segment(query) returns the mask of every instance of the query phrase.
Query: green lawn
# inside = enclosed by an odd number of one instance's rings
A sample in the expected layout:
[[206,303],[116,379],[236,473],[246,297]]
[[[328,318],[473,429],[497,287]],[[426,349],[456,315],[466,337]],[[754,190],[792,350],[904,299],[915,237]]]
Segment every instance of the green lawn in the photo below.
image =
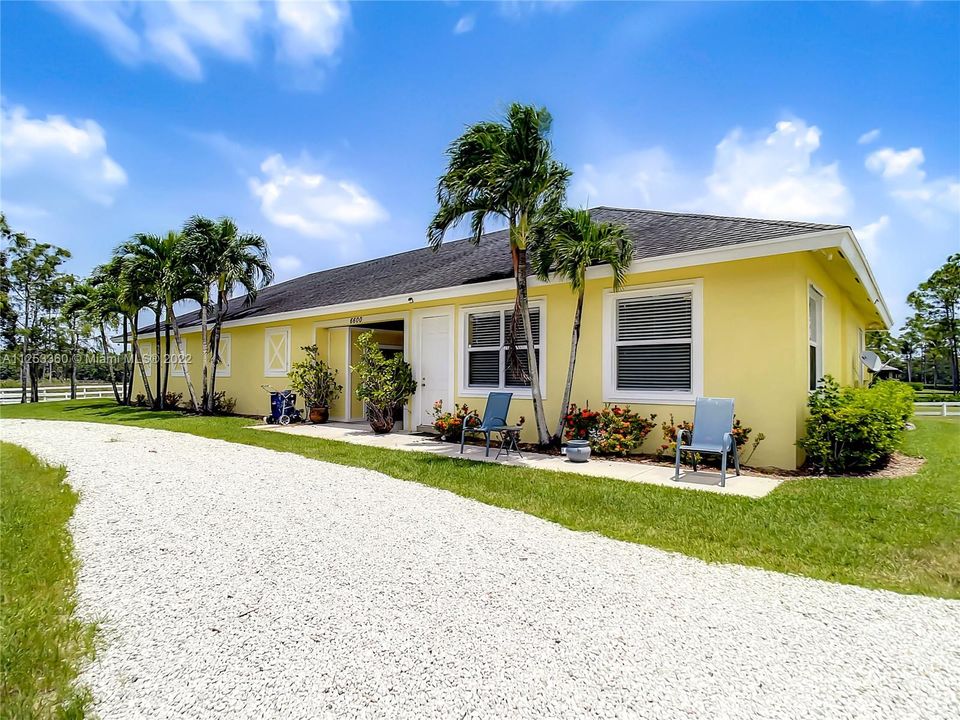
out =
[[206,418],[119,407],[103,400],[4,407],[3,416],[105,422],[171,430],[296,453],[312,458],[377,470],[391,476],[440,488],[493,505],[520,510],[576,530],[596,532],[617,539],[673,550],[711,561],[737,563],[834,581],[960,599],[960,425],[955,418],[918,418],[918,429],[908,434],[905,451],[929,459],[918,476],[895,479],[810,479],[789,481],[761,500],[512,467],[367,447],[284,434],[244,430],[253,420],[232,417]]
[[71,538],[66,525],[77,502],[77,495],[64,481],[65,469],[46,466],[22,448],[0,442],[0,461],[2,465],[2,483],[0,495],[0,528],[2,535],[0,554],[0,661],[2,665],[2,686],[0,690],[0,717],[12,718],[82,717],[89,702],[89,691],[75,685],[77,670],[83,661],[92,658],[95,628],[76,619],[74,614],[76,565]]

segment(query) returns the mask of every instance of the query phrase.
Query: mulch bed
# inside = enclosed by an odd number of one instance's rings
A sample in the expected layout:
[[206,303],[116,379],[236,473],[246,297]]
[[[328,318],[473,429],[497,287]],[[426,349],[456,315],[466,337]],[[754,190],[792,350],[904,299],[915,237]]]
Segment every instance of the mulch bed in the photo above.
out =
[[[898,478],[915,475],[925,463],[925,459],[906,455],[896,452],[891,457],[886,466],[867,473],[858,474],[852,473],[842,477],[869,479]],[[825,476],[812,474],[808,468],[793,470],[768,467],[755,467],[741,464],[741,469],[755,476],[783,479],[799,479],[821,477]],[[636,455],[627,457],[594,455],[595,458],[616,462],[667,467],[674,467],[674,460],[650,455]],[[543,448],[535,444],[519,442],[521,452],[537,453],[544,455],[558,456],[563,455],[558,448],[551,447]],[[484,447],[485,443],[482,438],[467,437],[465,445]],[[491,442],[491,451],[499,447],[499,440],[495,438]],[[440,441],[439,436],[423,433],[423,437],[432,437]],[[703,465],[709,468],[719,470],[711,465]]]

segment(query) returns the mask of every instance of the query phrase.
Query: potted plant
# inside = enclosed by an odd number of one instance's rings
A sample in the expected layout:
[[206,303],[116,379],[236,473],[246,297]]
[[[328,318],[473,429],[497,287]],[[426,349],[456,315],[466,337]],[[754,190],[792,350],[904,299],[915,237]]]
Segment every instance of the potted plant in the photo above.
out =
[[355,365],[351,365],[351,370],[358,378],[356,395],[365,405],[367,418],[374,432],[379,434],[388,433],[393,429],[396,411],[405,406],[416,387],[410,365],[399,356],[387,359],[383,355],[372,331],[360,335],[356,340],[360,355],[359,361]]
[[337,370],[329,367],[319,356],[317,345],[301,347],[306,354],[305,358],[293,363],[288,376],[292,388],[303,397],[310,422],[317,423],[326,423],[329,419],[329,407],[342,393],[343,387],[336,382]]

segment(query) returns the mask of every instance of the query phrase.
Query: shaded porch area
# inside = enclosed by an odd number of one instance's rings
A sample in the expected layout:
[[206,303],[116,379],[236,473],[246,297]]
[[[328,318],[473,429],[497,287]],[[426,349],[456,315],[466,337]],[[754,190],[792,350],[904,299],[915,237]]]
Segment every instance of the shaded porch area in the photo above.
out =
[[[375,315],[370,317],[356,316],[346,321],[342,320],[319,323],[315,326],[316,342],[321,357],[337,374],[338,382],[343,385],[343,393],[330,405],[330,418],[346,423],[358,423],[367,428],[363,403],[355,396],[359,378],[350,369],[359,359],[358,337],[363,333],[372,332],[384,356],[389,358],[398,355],[407,358],[406,343],[406,320],[402,314]],[[396,429],[405,428],[408,424],[404,411],[400,410],[396,415]]]
[[485,457],[483,447],[468,445],[461,455],[459,443],[447,443],[425,435],[397,432],[381,435],[374,434],[365,422],[332,422],[320,425],[292,425],[288,426],[260,425],[249,427],[254,431],[280,432],[400,451],[423,452],[459,459],[538,469],[634,482],[760,498],[775,489],[783,480],[779,478],[743,475],[739,476],[728,475],[725,488],[719,487],[719,472],[693,472],[688,469],[681,476],[681,482],[673,481],[673,467],[637,462],[592,459],[586,463],[573,463],[561,456],[524,452],[522,458],[514,454],[496,459],[496,451],[491,447],[490,457]]

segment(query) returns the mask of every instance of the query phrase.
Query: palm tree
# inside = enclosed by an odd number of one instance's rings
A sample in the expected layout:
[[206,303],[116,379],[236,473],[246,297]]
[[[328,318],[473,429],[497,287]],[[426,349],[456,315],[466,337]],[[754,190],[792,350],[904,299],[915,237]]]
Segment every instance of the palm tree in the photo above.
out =
[[76,277],[70,275],[67,282],[67,293],[60,311],[68,332],[70,352],[70,399],[76,399],[77,376],[76,367],[76,358],[79,348],[81,335],[88,336],[91,324],[91,312],[92,300],[94,292],[92,287],[86,282],[79,282]]
[[[109,376],[117,404],[127,404],[129,400],[129,378],[132,374],[128,359],[128,319],[122,308],[119,297],[120,293],[118,283],[119,271],[114,272],[111,267],[111,263],[118,268],[119,264],[115,259],[104,265],[98,266],[92,271],[88,282],[92,290],[90,312],[99,324],[102,350],[109,369]],[[120,327],[122,317],[123,334],[123,354],[122,393],[118,391],[114,368],[110,356],[110,346],[107,336],[107,327]]]
[[124,272],[129,289],[134,290],[135,294],[143,295],[146,300],[145,306],[152,310],[154,315],[155,360],[156,376],[156,391],[151,405],[156,409],[164,409],[165,384],[164,379],[164,365],[168,366],[169,350],[169,334],[167,338],[166,351],[161,351],[161,319],[164,302],[161,280],[163,273],[163,240],[159,236],[145,233],[136,233],[130,239],[119,246],[116,252],[124,258],[125,262]]
[[[133,370],[138,367],[148,404],[155,407],[154,397],[147,376],[139,341],[139,314],[142,309],[149,307],[153,299],[150,289],[150,281],[140,277],[132,256],[123,250],[128,243],[123,243],[114,252],[114,256],[103,268],[113,287],[117,304],[124,319],[124,325],[130,327],[130,340],[133,350]],[[133,377],[131,372],[128,382],[129,386],[125,394],[125,401],[129,403],[132,392]]]
[[[447,231],[469,215],[472,242],[479,243],[489,215],[498,216],[506,221],[516,286],[515,308],[508,338],[511,362],[523,369],[518,357],[516,338],[520,318],[525,342],[531,357],[534,344],[529,307],[527,283],[527,252],[539,228],[553,220],[562,208],[570,171],[552,157],[552,147],[549,140],[552,118],[546,109],[514,103],[509,107],[503,122],[480,122],[469,127],[447,150],[448,168],[437,184],[438,211],[427,229],[427,241],[434,250],[439,250]],[[526,362],[531,389],[539,442],[546,445],[549,441],[540,385],[538,362]]]
[[[171,328],[175,337],[178,356],[185,359],[185,351],[177,319],[174,310],[175,303],[185,299],[197,299],[199,295],[198,285],[190,270],[187,255],[187,244],[182,233],[171,231],[162,236],[141,233],[134,236],[135,245],[131,247],[131,270],[147,280],[150,290],[157,296],[159,306],[163,309],[165,332],[165,360],[162,387],[160,382],[159,363],[157,385],[159,396],[166,397],[170,362]],[[187,362],[181,361],[189,396],[194,410],[198,413],[200,409]],[[160,324],[158,315],[155,331],[158,338]]]
[[[269,263],[266,241],[259,235],[240,232],[233,219],[223,217],[216,221],[200,216],[193,216],[186,223],[183,231],[186,238],[185,255],[192,272],[198,281],[203,351],[203,405],[205,413],[213,413],[222,325],[229,307],[230,294],[239,287],[245,294],[245,304],[253,303],[259,290],[273,282],[274,273]],[[208,309],[215,309],[213,330],[209,331]]]
[[163,275],[161,279],[161,287],[165,303],[165,316],[168,327],[172,326],[184,376],[192,406],[195,412],[201,411],[190,373],[178,321],[174,309],[175,302],[186,299],[198,300],[200,296],[200,288],[186,261],[188,248],[183,234],[171,231],[164,240],[164,254]]
[[621,289],[633,258],[633,244],[626,236],[622,227],[610,223],[593,221],[588,210],[582,209],[565,209],[555,226],[545,233],[543,239],[535,244],[533,263],[538,276],[546,281],[552,273],[569,282],[572,291],[578,295],[573,324],[568,369],[557,428],[552,440],[556,445],[560,442],[572,390],[586,284],[586,271],[591,266],[605,264],[610,266],[613,276],[613,291]]

